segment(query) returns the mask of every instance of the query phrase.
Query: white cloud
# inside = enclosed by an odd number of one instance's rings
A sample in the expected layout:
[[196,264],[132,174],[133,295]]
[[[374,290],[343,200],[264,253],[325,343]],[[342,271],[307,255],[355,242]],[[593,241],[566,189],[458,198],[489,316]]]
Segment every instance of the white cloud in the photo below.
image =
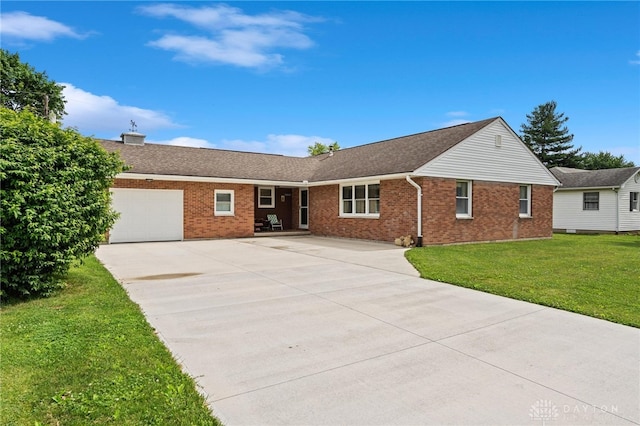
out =
[[247,152],[277,154],[290,156],[303,157],[308,155],[307,148],[317,142],[328,144],[334,143],[334,139],[317,136],[310,136],[290,134],[280,135],[270,134],[263,140],[224,139],[218,143],[214,143],[204,139],[182,136],[167,140],[154,140],[148,139],[148,143],[153,143],[178,146],[205,148],[212,148]]
[[233,150],[254,152],[280,154],[291,156],[304,157],[308,155],[308,146],[312,145],[316,142],[320,142],[326,144],[330,144],[335,141],[329,138],[317,136],[309,136],[292,134],[278,135],[270,133],[264,141],[227,140],[223,140],[219,145],[220,148]]
[[468,123],[472,122],[470,120],[462,119],[452,119],[441,124],[442,128],[449,127]]
[[281,48],[306,49],[313,46],[313,41],[303,33],[305,23],[322,21],[322,18],[313,17],[290,11],[280,11],[251,16],[246,14],[240,9],[226,5],[204,6],[198,8],[173,4],[158,4],[137,8],[141,13],[158,18],[171,17],[190,24],[204,31],[199,35],[165,34],[148,45],[177,53],[175,59],[187,62],[203,62],[228,64],[243,67],[258,67],[263,68],[282,64],[284,55],[273,51]]
[[143,133],[157,129],[180,127],[164,113],[157,111],[119,104],[116,100],[108,96],[99,96],[78,88],[69,83],[59,83],[64,86],[63,94],[67,102],[65,108],[67,114],[63,118],[64,125],[77,128],[82,134],[93,135],[107,132],[111,134],[123,132],[129,129],[131,120],[135,121],[139,131]]
[[450,117],[461,117],[468,116],[469,114],[468,112],[464,111],[450,111],[452,112],[447,112],[446,115]]
[[0,14],[0,33],[2,37],[12,40],[50,41],[58,37],[86,38],[87,34],[81,34],[68,26],[41,16],[35,16],[22,11]]
[[153,140],[148,140],[149,143],[178,146],[198,148],[214,148],[214,145],[203,139],[188,137],[178,137],[168,140],[155,141]]
[[640,65],[640,51],[637,51],[636,54],[636,56],[639,58],[635,60],[630,60],[629,63],[635,65]]

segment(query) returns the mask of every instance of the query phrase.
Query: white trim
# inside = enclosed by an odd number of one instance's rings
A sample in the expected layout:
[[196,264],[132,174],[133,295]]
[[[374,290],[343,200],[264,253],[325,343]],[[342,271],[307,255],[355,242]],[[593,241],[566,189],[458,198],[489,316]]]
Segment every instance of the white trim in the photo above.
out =
[[562,187],[558,188],[558,191],[581,191],[600,190],[610,190],[615,192],[616,190],[621,188],[621,186],[601,186],[599,187]]
[[230,178],[172,175],[133,173],[124,172],[117,175],[117,179],[149,180],[166,181],[206,182],[209,183],[220,183],[269,186],[294,187],[300,187],[305,188],[341,184],[347,184],[353,182],[361,182],[363,179],[368,180],[384,180],[405,179],[411,173],[403,173],[352,178],[330,180],[313,182],[303,181],[280,181],[253,179]]
[[[638,191],[629,191],[629,212],[639,212],[640,210],[640,192]],[[636,194],[635,197],[635,208],[633,208],[633,201],[632,194]]]
[[[299,188],[299,199],[298,197],[299,203],[299,228],[302,229],[308,229],[309,227],[309,197],[310,193],[309,188]],[[307,222],[306,224],[302,224],[302,209],[306,207],[307,217]],[[302,193],[303,191],[307,191],[307,201],[306,206],[302,206]]]
[[521,184],[520,186],[519,184],[519,195],[520,193],[520,188],[524,186],[527,190],[527,212],[525,213],[521,213],[520,210],[520,202],[524,200],[525,199],[520,198],[520,194],[519,197],[518,207],[519,211],[519,217],[523,218],[527,218],[532,217],[531,211],[532,201],[532,185],[525,184]]
[[[214,192],[214,216],[235,216],[234,190],[216,189]],[[218,194],[230,194],[230,211],[218,211],[217,206],[218,202],[217,197]]]
[[205,177],[194,176],[174,175],[144,174],[134,173],[128,173],[121,173],[116,176],[117,179],[149,180],[166,181],[202,182],[213,183],[222,183],[233,184],[274,186],[299,187],[306,187],[310,185],[302,182],[282,181],[260,180],[233,178]]
[[[368,180],[364,181],[362,180],[357,182],[340,184],[339,189],[339,217],[344,218],[355,218],[378,219],[381,213],[368,213],[369,207],[369,185],[376,185],[380,186],[380,181],[376,180]],[[351,200],[355,202],[355,186],[365,186],[365,213],[345,213],[344,210],[343,187],[352,187],[353,197]],[[355,210],[355,204],[351,207]],[[378,201],[380,201],[380,197],[377,197]]]
[[[468,219],[473,218],[472,201],[472,180],[460,179],[456,179],[456,195],[455,199],[456,203],[456,218],[461,219]],[[458,198],[457,193],[457,183],[467,183],[467,196],[463,198],[462,197],[459,199],[467,199],[467,207],[468,213],[457,213],[457,202]]]
[[[274,208],[275,206],[275,194],[276,196],[275,186],[258,186],[258,208]],[[263,198],[260,191],[264,189],[267,190],[270,190],[271,194],[270,196],[271,202],[268,204],[262,204],[261,202],[261,198]],[[266,198],[268,197],[263,197]]]
[[303,185],[305,186],[312,187],[332,185],[346,185],[359,183],[361,182],[378,183],[383,180],[393,180],[400,179],[404,180],[406,177],[411,175],[411,172],[401,173],[385,175],[367,176],[351,178],[339,179],[325,181],[309,182]]

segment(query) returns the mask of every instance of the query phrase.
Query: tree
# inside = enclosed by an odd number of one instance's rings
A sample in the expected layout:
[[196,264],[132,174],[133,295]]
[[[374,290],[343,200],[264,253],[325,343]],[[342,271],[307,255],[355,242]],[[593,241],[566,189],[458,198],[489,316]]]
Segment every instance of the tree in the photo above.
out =
[[326,145],[316,141],[313,145],[308,146],[308,152],[310,156],[315,156],[327,153],[331,151],[336,151],[340,149],[338,142],[333,142],[332,144]]
[[0,97],[1,105],[15,111],[20,111],[27,108],[31,109],[33,113],[45,118],[54,117],[59,120],[64,116],[65,101],[62,92],[64,87],[49,79],[46,72],[38,72],[27,63],[21,63],[18,53],[12,54],[0,48]]
[[18,112],[0,106],[0,179],[2,183],[0,190],[0,235],[2,239],[0,250],[0,295],[9,296],[45,295],[62,286],[62,281],[73,262],[93,252],[115,222],[117,215],[111,208],[109,188],[115,176],[124,169],[118,155],[106,152],[96,140],[81,135],[74,129],[62,129],[59,124],[50,122],[26,109]]
[[581,147],[574,149],[572,142],[574,135],[569,133],[568,129],[564,124],[570,119],[564,116],[564,113],[556,113],[557,102],[550,101],[535,108],[531,114],[527,114],[527,118],[528,124],[521,124],[522,139],[544,165],[549,168],[557,166],[574,167],[579,164],[579,154]]
[[597,153],[585,152],[580,157],[580,161],[579,168],[590,170],[596,170],[614,168],[634,167],[635,165],[633,161],[626,160],[623,155],[616,156],[609,152],[600,151]]

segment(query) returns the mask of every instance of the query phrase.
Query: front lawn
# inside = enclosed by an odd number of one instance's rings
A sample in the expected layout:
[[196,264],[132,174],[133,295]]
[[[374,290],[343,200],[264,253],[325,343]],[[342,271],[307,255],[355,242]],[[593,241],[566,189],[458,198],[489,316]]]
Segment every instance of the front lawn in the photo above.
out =
[[0,425],[76,425],[99,424],[148,425],[215,425],[220,423],[211,416],[203,398],[196,390],[194,381],[182,372],[168,351],[158,339],[137,306],[132,303],[122,288],[92,255],[82,266],[72,269],[68,279],[68,287],[52,297],[3,306],[0,312],[1,343],[0,348]]
[[425,278],[457,285],[578,313],[640,328],[640,235],[576,235],[556,234],[552,239],[546,240],[426,247],[412,249],[405,254],[407,258]]

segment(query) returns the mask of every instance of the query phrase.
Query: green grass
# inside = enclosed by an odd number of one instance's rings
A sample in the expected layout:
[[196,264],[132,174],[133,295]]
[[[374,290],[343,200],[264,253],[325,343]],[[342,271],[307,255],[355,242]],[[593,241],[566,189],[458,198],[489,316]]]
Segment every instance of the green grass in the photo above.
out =
[[407,258],[425,278],[457,285],[578,313],[640,328],[640,235],[576,235],[556,234],[552,239],[543,240],[414,248],[406,253]]
[[220,424],[211,415],[202,396],[197,392],[194,381],[182,372],[168,351],[158,339],[137,306],[131,302],[122,288],[92,255],[79,267],[73,269],[69,275],[67,288],[52,297],[2,306],[0,313],[1,344],[0,349],[0,425],[75,425],[98,424],[137,425],[213,425]]

